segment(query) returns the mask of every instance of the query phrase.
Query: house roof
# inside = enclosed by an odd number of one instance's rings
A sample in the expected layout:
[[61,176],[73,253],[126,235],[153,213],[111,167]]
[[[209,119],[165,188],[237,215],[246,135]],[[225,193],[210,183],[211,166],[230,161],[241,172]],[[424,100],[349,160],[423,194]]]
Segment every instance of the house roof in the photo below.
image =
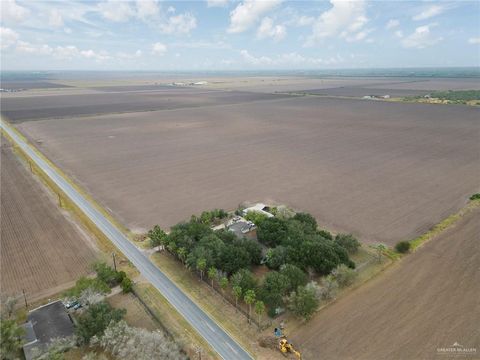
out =
[[35,356],[38,356],[38,351],[40,351],[47,347],[48,343],[55,338],[65,338],[73,335],[74,331],[73,323],[62,302],[60,301],[55,301],[30,311],[27,317],[27,322],[24,326],[26,333],[26,343],[23,347],[24,353],[27,360],[31,359]]

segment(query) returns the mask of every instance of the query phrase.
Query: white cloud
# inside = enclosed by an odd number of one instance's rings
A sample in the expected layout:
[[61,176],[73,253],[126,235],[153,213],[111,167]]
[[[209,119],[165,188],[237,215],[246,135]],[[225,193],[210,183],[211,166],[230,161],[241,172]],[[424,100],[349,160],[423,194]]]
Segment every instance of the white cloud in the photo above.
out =
[[137,16],[141,19],[146,19],[149,17],[153,17],[158,15],[160,11],[157,0],[137,0],[136,4],[137,12]]
[[284,38],[286,34],[286,30],[285,26],[281,25],[274,25],[273,21],[270,17],[265,17],[262,21],[257,31],[257,38],[261,39],[269,37],[273,38],[274,41],[278,41]]
[[273,58],[265,56],[255,57],[246,50],[241,50],[240,54],[244,63],[257,67],[276,66],[284,68],[309,67],[317,67],[337,64],[342,62],[345,60],[339,55],[324,59],[322,58],[318,58],[306,57],[295,52],[281,54]]
[[111,56],[107,53],[109,52],[103,51],[97,52],[90,49],[91,50],[86,50],[80,51],[80,55],[85,58],[89,59],[93,59],[97,61],[98,62],[100,62],[111,59]]
[[418,21],[428,19],[435,16],[439,15],[444,12],[447,8],[446,6],[438,5],[432,5],[427,8],[418,14],[412,17],[413,20]]
[[230,25],[228,29],[228,33],[238,33],[243,32],[247,30],[257,23],[261,16],[274,8],[281,3],[281,0],[245,0],[240,4],[235,9],[230,12]]
[[312,28],[312,33],[307,39],[306,45],[311,46],[320,41],[326,38],[337,36],[345,38],[352,37],[354,33],[360,31],[368,21],[366,14],[366,2],[363,0],[354,1],[334,0],[330,0],[332,8],[322,13],[314,22]]
[[347,35],[345,36],[345,40],[349,42],[354,42],[364,40],[366,39],[367,35],[373,31],[373,29],[367,29],[363,30],[353,34],[354,35]]
[[163,43],[157,42],[152,45],[152,53],[156,55],[162,56],[163,55],[167,52],[167,47]]
[[70,45],[68,46],[58,46],[54,49],[53,54],[54,57],[61,59],[71,59],[79,56],[80,52],[76,46]]
[[44,44],[32,44],[28,42],[22,41],[18,41],[16,48],[16,51],[29,54],[38,55],[50,55],[53,53],[54,49],[48,45]]
[[116,54],[118,58],[123,59],[129,60],[138,58],[142,56],[143,52],[141,50],[137,50],[133,53],[130,53],[120,52]]
[[14,23],[17,22],[21,22],[26,19],[30,12],[28,9],[17,4],[15,0],[0,0],[0,7],[1,21],[5,23],[10,22]]
[[399,20],[395,19],[391,19],[387,22],[386,27],[387,31],[388,30],[398,27],[400,23]]
[[8,48],[16,43],[19,37],[18,33],[11,29],[10,28],[0,27],[0,49],[4,49]]
[[473,38],[469,38],[468,41],[469,44],[480,44],[480,37],[475,37],[477,38],[471,37]]
[[108,20],[115,22],[125,22],[131,17],[135,15],[135,13],[129,3],[122,1],[111,0],[107,0],[98,4],[98,10],[103,17]]
[[196,19],[191,13],[179,14],[181,15],[172,16],[168,19],[166,23],[163,23],[159,25],[160,30],[164,33],[171,34],[187,34],[196,27],[197,23],[196,24]]
[[225,7],[228,3],[229,0],[207,0],[207,6],[210,7]]
[[313,24],[313,23],[315,20],[315,18],[310,16],[308,16],[302,15],[304,16],[300,16],[296,21],[296,25],[299,26],[307,26]]
[[431,33],[430,28],[434,26],[434,24],[417,27],[413,33],[406,37],[402,41],[402,45],[406,48],[413,48],[422,49],[433,45],[441,41],[443,37],[436,37]]
[[58,9],[52,9],[49,14],[49,25],[54,28],[58,28],[63,26],[64,25],[64,21],[62,15]]
[[171,6],[170,5],[167,9],[167,13],[175,13],[176,10],[175,7]]
[[396,30],[398,31],[394,31],[396,32],[394,33],[396,37],[401,38],[403,38],[403,32],[400,30]]

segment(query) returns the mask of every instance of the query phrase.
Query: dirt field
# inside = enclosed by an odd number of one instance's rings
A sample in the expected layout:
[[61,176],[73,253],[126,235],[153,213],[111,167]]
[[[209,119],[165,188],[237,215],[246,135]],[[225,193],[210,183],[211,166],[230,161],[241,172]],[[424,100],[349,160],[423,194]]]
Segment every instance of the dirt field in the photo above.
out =
[[[385,274],[358,289],[322,311],[301,330],[290,335],[292,341],[300,347],[306,359],[338,360],[357,359],[373,360],[384,359],[392,360],[419,359],[479,359],[480,344],[480,280],[480,209],[476,209],[460,220],[456,226],[430,242],[414,254],[407,257]],[[473,356],[461,356],[445,355],[437,352],[437,348],[449,348],[456,342],[467,348],[477,348],[477,353]]]
[[9,143],[2,138],[1,155],[1,227],[0,260],[1,288],[2,295],[19,295],[24,288],[30,301],[51,295],[62,291],[66,287],[72,286],[72,282],[81,276],[87,274],[89,265],[95,260],[95,251],[91,242],[71,221],[67,219],[42,186],[28,171],[13,153]]
[[31,97],[1,97],[2,114],[14,123],[30,119],[58,118],[85,115],[161,110],[168,110],[181,108],[200,107],[212,105],[234,104],[264,100],[279,99],[289,97],[289,95],[279,94],[259,94],[237,91],[225,91],[205,90],[189,88],[175,88],[170,90],[144,91],[125,91],[115,92],[109,91],[78,95],[50,95]]
[[480,129],[479,110],[471,107],[447,106],[301,97],[292,99],[268,100],[237,105],[207,106],[200,108],[26,122],[18,125],[46,154],[132,230],[145,230],[157,223],[165,228],[209,208],[234,208],[243,201],[277,201],[314,214],[321,225],[336,231],[352,232],[366,241],[393,244],[398,240],[415,237],[460,208],[471,194],[477,191],[480,171],[478,135]]

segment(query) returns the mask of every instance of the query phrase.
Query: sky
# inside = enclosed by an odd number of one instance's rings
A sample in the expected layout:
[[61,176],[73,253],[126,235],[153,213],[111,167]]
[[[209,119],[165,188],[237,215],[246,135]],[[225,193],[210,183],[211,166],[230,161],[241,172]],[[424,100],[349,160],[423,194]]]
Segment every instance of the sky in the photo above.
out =
[[480,66],[480,1],[402,1],[332,0],[328,1],[228,0],[169,1],[153,0],[122,1],[118,0],[83,1],[0,0],[1,6],[1,70],[163,70],[167,71],[196,70],[266,70],[432,67]]

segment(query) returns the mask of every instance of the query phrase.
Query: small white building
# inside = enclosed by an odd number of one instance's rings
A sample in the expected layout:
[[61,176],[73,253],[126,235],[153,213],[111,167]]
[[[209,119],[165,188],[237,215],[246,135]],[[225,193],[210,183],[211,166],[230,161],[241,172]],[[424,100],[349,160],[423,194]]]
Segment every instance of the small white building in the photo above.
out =
[[248,213],[252,211],[260,213],[270,218],[271,217],[275,216],[274,215],[264,210],[266,207],[266,205],[261,203],[257,203],[256,205],[247,208],[242,211],[244,216],[248,214]]

